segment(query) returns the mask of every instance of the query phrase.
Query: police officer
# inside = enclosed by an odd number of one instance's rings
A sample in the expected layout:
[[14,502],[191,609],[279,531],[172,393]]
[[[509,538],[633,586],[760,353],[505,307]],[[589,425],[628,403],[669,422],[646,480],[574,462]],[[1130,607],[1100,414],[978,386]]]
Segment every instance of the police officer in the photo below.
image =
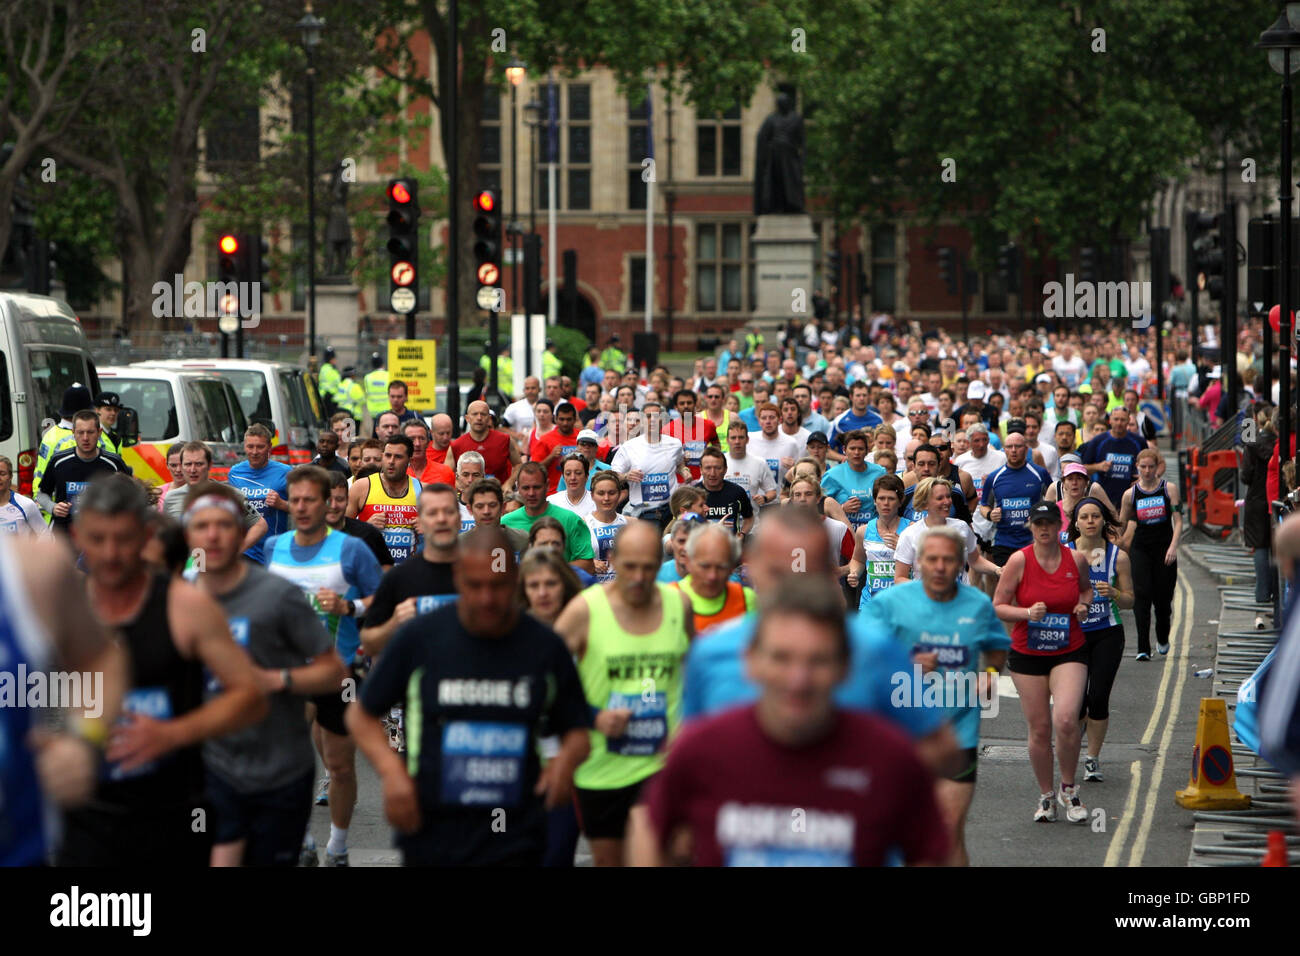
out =
[[389,377],[380,353],[376,351],[371,356],[372,371],[364,377],[364,392],[367,409],[372,419],[376,418],[381,414],[389,409],[389,399],[388,395]]
[[562,367],[562,361],[555,355],[553,339],[546,339],[546,348],[542,356],[543,368],[543,379],[557,378],[561,375]]
[[117,426],[120,412],[122,407],[119,395],[114,392],[102,392],[95,402],[95,409],[99,417],[101,425],[100,446],[104,450],[120,457],[122,450],[123,442],[117,431]]
[[336,401],[340,410],[345,411],[352,417],[359,427],[363,417],[365,402],[365,392],[360,382],[356,380],[356,366],[347,366],[343,370],[341,379],[337,387],[337,396]]
[[340,390],[341,376],[335,363],[336,359],[336,350],[330,345],[324,351],[324,364],[320,367],[318,386],[320,396],[325,405],[325,413],[327,417],[342,406],[340,402]]

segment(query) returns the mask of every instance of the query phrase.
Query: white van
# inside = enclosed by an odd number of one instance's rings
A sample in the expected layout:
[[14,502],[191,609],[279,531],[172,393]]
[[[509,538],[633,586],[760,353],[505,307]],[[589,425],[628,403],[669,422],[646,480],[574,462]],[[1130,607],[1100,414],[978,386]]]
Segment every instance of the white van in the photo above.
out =
[[166,368],[215,374],[231,383],[248,422],[265,424],[273,433],[271,454],[275,459],[291,465],[309,463],[316,453],[316,442],[319,431],[326,427],[317,390],[304,368],[293,363],[245,359],[214,358],[198,360],[159,360],[137,363],[131,367]]
[[72,308],[58,299],[22,292],[0,292],[0,453],[14,462],[20,493],[30,495],[40,438],[46,428],[59,420],[59,408],[65,389],[75,384],[84,384],[95,398],[102,389],[84,331]]
[[104,390],[117,393],[123,406],[134,409],[138,418],[138,443],[122,448],[122,456],[137,477],[157,486],[173,479],[165,464],[167,450],[172,444],[195,440],[205,442],[213,452],[212,478],[221,480],[229,468],[243,457],[243,436],[247,423],[237,396],[229,382],[209,372],[130,366],[100,368],[99,379]]

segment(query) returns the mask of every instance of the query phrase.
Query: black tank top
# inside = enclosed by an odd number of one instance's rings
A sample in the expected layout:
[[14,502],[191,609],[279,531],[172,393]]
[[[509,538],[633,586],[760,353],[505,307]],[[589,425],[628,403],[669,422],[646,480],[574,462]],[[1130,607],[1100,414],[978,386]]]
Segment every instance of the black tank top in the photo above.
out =
[[956,518],[968,524],[972,522],[972,515],[961,484],[959,467],[954,464],[950,464],[950,472],[949,479],[952,484],[952,499],[951,516]]
[[[166,612],[171,581],[162,575],[152,578],[147,598],[135,620],[120,627],[130,658],[130,688],[123,703],[123,711],[140,713],[159,719],[177,718],[199,707],[203,702],[204,670],[200,661],[184,659],[175,647]],[[143,767],[123,773],[115,764],[106,764],[95,804],[124,811],[147,811],[178,805],[198,806],[203,784],[202,748],[195,746],[171,753]]]
[[1133,506],[1136,522],[1133,543],[1134,547],[1146,552],[1167,550],[1172,540],[1172,504],[1168,495],[1165,481],[1161,480],[1158,488],[1149,492],[1143,491],[1136,482],[1133,486]]

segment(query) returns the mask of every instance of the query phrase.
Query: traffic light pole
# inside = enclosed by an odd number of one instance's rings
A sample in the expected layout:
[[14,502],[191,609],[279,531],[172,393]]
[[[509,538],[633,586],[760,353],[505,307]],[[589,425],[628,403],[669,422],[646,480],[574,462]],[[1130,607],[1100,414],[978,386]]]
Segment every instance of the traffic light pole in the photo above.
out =
[[[449,197],[448,208],[447,277],[445,317],[448,347],[447,413],[452,421],[454,433],[460,431],[460,399],[458,357],[459,283],[459,151],[454,145],[445,158],[447,168]],[[457,139],[459,38],[458,33],[458,0],[449,0],[449,28],[448,56],[439,59],[445,77],[442,92],[447,104],[447,118],[454,144]]]
[[315,127],[314,105],[315,63],[313,47],[307,47],[308,64],[307,75],[307,113],[308,133],[307,140],[308,231],[307,242],[308,322],[309,356],[316,357],[316,306],[315,283]]

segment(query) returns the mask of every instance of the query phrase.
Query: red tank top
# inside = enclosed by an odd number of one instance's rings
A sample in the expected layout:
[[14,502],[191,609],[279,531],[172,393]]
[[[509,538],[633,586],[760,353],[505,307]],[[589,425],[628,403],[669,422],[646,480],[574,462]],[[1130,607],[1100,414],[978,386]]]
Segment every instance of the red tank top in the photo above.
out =
[[1080,579],[1073,552],[1061,546],[1062,558],[1056,572],[1048,574],[1037,561],[1032,544],[1020,550],[1025,558],[1025,566],[1016,594],[1017,605],[1027,608],[1041,601],[1047,605],[1047,613],[1041,621],[1022,621],[1015,624],[1012,636],[1012,648],[1020,653],[1043,656],[1069,653],[1085,645],[1085,636],[1073,611],[1080,599]]

